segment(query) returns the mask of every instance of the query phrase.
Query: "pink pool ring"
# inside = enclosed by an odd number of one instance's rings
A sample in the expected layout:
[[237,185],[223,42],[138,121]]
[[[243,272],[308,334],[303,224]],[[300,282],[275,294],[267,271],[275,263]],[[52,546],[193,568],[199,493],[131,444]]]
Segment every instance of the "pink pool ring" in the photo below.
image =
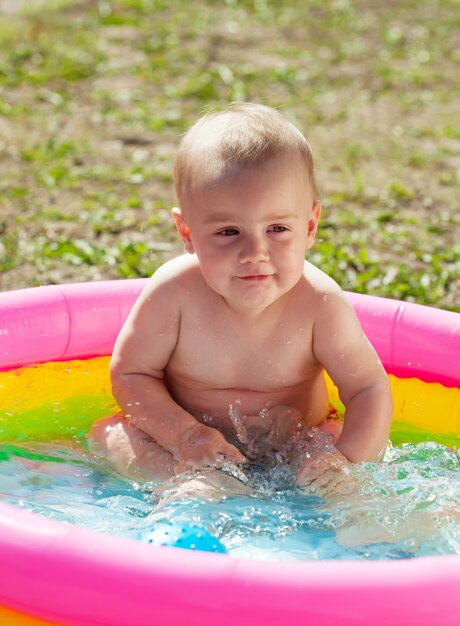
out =
[[[434,626],[458,626],[460,617],[460,556],[425,557],[392,561],[347,561],[263,562],[238,559],[224,554],[194,552],[168,547],[148,545],[125,538],[103,535],[46,518],[0,503],[0,622],[13,626],[21,624],[56,624],[74,626],[180,626],[219,626],[283,624],[334,626]],[[121,325],[146,282],[142,279],[34,288],[0,294],[0,366],[3,370],[33,363],[109,355]],[[347,294],[388,372],[404,378],[412,377],[454,388],[460,387],[460,315],[428,307],[356,294]]]

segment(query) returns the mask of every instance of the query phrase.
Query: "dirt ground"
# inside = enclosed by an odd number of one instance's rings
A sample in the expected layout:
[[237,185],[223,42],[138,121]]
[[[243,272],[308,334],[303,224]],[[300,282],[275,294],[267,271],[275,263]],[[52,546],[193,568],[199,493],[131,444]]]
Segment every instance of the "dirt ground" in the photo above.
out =
[[[128,11],[124,2],[61,2],[62,8],[47,19],[45,1],[0,0],[0,22],[18,27],[17,39],[8,34],[0,86],[0,286],[2,290],[45,284],[149,275],[162,261],[182,251],[168,214],[175,201],[171,180],[172,165],[181,133],[205,108],[226,100],[251,99],[285,107],[288,116],[303,130],[318,153],[317,170],[326,203],[315,259],[347,288],[416,300],[451,308],[460,306],[458,193],[460,170],[460,137],[458,133],[458,76],[452,47],[454,11],[450,3],[423,3],[342,2],[329,11],[318,2],[287,3],[275,11],[262,13],[262,3],[227,2],[221,11],[214,3],[202,2],[193,10],[184,3],[159,3],[157,14]],[[35,4],[45,8],[43,15],[22,20],[20,11]],[[81,39],[87,24],[93,24],[95,41]],[[65,48],[66,20],[75,55]],[[391,282],[409,283],[409,287],[390,290]],[[299,20],[295,12],[300,8],[311,20]],[[99,11],[98,26],[90,19]],[[68,78],[64,71],[82,73]],[[85,51],[94,58],[90,67]],[[431,26],[436,13],[439,26]]]

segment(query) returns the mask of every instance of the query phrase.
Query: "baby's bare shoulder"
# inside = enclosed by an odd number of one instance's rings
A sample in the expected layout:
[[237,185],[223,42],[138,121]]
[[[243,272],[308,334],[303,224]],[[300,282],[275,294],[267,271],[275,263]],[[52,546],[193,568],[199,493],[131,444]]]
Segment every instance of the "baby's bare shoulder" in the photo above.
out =
[[156,270],[150,280],[159,284],[166,283],[173,283],[177,281],[192,280],[194,276],[198,273],[198,262],[195,255],[188,254],[184,254],[167,261]]
[[186,254],[174,258],[166,262],[156,270],[146,285],[145,292],[150,295],[158,293],[162,295],[172,295],[176,292],[179,294],[192,290],[195,284],[201,277],[197,260],[194,255]]
[[133,308],[131,317],[137,319],[141,316],[147,319],[153,314],[156,318],[179,318],[186,302],[189,302],[198,291],[197,286],[201,276],[197,263],[193,255],[184,255],[168,261],[158,268],[147,283]]
[[333,279],[318,268],[307,262],[304,271],[304,289],[309,298],[308,309],[312,318],[315,338],[327,341],[330,336],[348,335],[349,338],[363,335],[355,312],[345,293]]
[[343,293],[338,284],[327,274],[312,264],[305,260],[303,276],[301,283],[302,290],[309,298],[318,299],[318,302],[326,300],[328,296],[342,297]]
[[306,261],[302,280],[300,282],[300,297],[296,301],[302,306],[306,307],[310,314],[314,323],[319,322],[324,325],[333,319],[343,319],[353,315],[352,308],[342,289],[331,277],[321,270],[310,263]]

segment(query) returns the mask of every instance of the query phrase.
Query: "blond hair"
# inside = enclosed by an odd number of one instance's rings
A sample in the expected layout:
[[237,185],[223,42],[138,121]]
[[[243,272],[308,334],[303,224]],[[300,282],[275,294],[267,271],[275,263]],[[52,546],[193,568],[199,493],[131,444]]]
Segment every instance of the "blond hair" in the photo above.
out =
[[264,105],[248,103],[238,103],[230,106],[227,110],[204,115],[190,128],[181,141],[174,168],[174,182],[179,203],[192,184],[203,179],[202,171],[211,165],[214,172],[218,171],[220,175],[246,167],[261,165],[278,155],[297,153],[304,162],[308,181],[312,187],[315,200],[319,199],[313,171],[313,158],[309,145],[301,132],[278,111]]

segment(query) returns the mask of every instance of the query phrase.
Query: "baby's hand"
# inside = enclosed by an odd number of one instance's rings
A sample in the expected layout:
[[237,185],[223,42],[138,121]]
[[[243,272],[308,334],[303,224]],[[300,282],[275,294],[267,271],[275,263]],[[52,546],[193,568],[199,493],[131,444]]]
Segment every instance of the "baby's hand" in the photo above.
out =
[[353,493],[356,489],[356,481],[351,474],[351,469],[349,461],[335,448],[332,450],[324,450],[314,453],[311,457],[304,459],[297,474],[297,484],[308,489],[321,496],[326,496],[345,495]]
[[232,462],[236,464],[241,464],[247,462],[246,457],[234,446],[227,441],[221,432],[216,429],[197,422],[198,423],[185,431],[175,447],[171,451],[176,461],[176,465],[175,469],[176,473],[193,469],[198,469],[205,466],[222,467],[225,463]]

